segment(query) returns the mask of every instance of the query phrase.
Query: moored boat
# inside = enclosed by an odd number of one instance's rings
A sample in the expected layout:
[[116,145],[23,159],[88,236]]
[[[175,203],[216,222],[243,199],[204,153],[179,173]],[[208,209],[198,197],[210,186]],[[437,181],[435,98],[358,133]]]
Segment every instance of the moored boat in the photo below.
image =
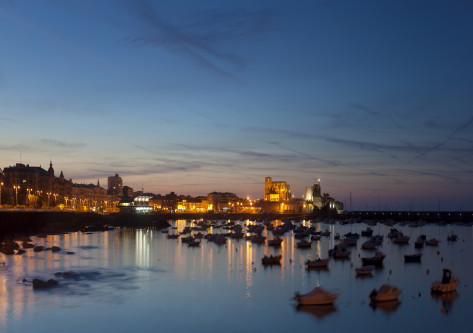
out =
[[324,259],[318,258],[314,260],[312,260],[308,259],[306,263],[307,264],[307,268],[327,268],[328,266],[329,259]]
[[267,265],[271,266],[272,265],[280,265],[281,260],[282,256],[281,255],[275,256],[269,255],[271,256],[264,256],[262,259],[262,264],[266,266]]
[[397,287],[385,284],[381,286],[378,290],[375,289],[371,292],[370,297],[371,301],[375,303],[384,302],[394,301],[398,299],[401,293],[401,290]]
[[457,235],[453,234],[451,234],[447,237],[447,241],[449,242],[453,242],[457,241]]
[[361,231],[361,236],[367,237],[371,237],[373,233],[373,229],[372,229],[369,227],[367,227],[367,229]]
[[195,240],[192,241],[187,244],[189,248],[190,247],[199,247],[201,242],[195,239]]
[[363,266],[359,268],[356,268],[356,275],[359,276],[367,276],[371,275],[375,268],[375,266],[371,265],[366,265],[368,266]]
[[460,281],[454,277],[452,271],[449,269],[443,269],[443,274],[442,281],[437,281],[432,283],[431,290],[434,293],[445,293],[452,292],[456,291],[456,289]]
[[372,250],[376,249],[377,245],[376,243],[370,240],[369,240],[365,242],[364,242],[361,247],[364,250]]
[[331,293],[317,286],[315,289],[308,293],[304,294],[300,294],[296,293],[295,298],[299,305],[328,305],[333,303],[339,296],[339,294]]
[[424,240],[422,238],[418,238],[415,243],[415,248],[422,248],[424,245]]
[[406,263],[411,262],[421,262],[421,253],[417,253],[419,254],[404,255],[404,258]]
[[350,251],[346,248],[342,246],[336,245],[333,249],[329,250],[329,255],[334,257],[336,259],[346,259],[350,257],[351,251]]
[[311,246],[311,242],[304,240],[302,240],[298,242],[297,241],[296,246],[298,248],[310,248]]
[[393,242],[396,244],[400,245],[404,244],[408,244],[409,242],[409,237],[402,234],[399,234],[394,240]]
[[439,244],[439,240],[438,240],[434,238],[432,239],[431,239],[425,242],[425,245],[430,246],[438,246]]
[[282,240],[280,237],[276,237],[276,238],[269,240],[268,241],[268,245],[271,246],[281,246]]
[[384,253],[380,252],[376,252],[374,256],[372,257],[363,257],[362,260],[363,264],[366,265],[382,266],[383,261],[385,257]]

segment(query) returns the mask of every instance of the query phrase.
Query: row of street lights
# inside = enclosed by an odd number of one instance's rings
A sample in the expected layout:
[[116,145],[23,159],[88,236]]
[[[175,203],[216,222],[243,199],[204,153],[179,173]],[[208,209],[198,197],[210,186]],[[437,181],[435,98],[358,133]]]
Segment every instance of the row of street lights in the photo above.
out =
[[[78,198],[81,208],[86,205],[89,207],[91,202],[96,209],[98,202],[100,201],[87,199],[82,199]],[[68,207],[69,200],[74,210],[75,208],[77,199],[75,198],[64,197],[65,203],[65,207]],[[46,192],[45,195],[47,195],[48,200],[47,203],[47,207],[51,206],[50,205],[50,197],[53,196],[56,203],[57,201],[58,193]],[[20,185],[14,185],[13,188],[15,191],[15,206],[19,205],[18,204],[18,190],[22,190]],[[27,203],[29,207],[31,200],[31,196],[33,196],[33,188],[27,188]],[[2,203],[2,191],[4,184],[3,182],[0,182],[0,207]],[[35,192],[37,197],[41,197],[44,192],[39,190]],[[115,208],[119,201],[110,201],[110,204],[115,205]],[[107,209],[109,201],[105,200],[106,201],[102,201]]]

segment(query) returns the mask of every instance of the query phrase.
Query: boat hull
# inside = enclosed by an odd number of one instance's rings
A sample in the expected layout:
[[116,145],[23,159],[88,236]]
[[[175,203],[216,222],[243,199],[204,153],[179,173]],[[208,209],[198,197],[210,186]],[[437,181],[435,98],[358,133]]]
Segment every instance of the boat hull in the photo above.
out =
[[456,291],[458,284],[459,284],[459,280],[455,279],[449,283],[444,284],[438,281],[433,283],[431,287],[431,291],[434,293],[448,293]]

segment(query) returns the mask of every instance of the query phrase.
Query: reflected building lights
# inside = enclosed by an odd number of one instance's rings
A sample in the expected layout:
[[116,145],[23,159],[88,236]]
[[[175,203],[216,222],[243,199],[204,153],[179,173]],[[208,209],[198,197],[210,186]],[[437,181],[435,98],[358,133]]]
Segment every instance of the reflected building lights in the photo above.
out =
[[246,287],[247,291],[246,293],[246,297],[251,297],[251,290],[253,282],[253,248],[251,243],[250,242],[246,242]]

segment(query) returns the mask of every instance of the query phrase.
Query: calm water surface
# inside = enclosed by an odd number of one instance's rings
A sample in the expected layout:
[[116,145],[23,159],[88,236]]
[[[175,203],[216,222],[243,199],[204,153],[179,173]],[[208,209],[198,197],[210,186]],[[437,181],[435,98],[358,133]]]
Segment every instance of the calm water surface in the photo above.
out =
[[[376,270],[374,278],[356,278],[354,268],[361,264],[360,256],[370,256],[374,253],[359,249],[366,238],[360,237],[357,249],[353,248],[350,261],[330,261],[328,271],[307,271],[303,264],[308,258],[325,257],[334,243],[333,233],[362,232],[366,224],[330,225],[316,223],[318,230],[331,230],[332,236],[313,243],[312,249],[296,249],[292,232],[287,233],[280,249],[254,244],[244,240],[229,240],[225,247],[203,240],[200,248],[190,248],[156,230],[118,230],[92,234],[74,233],[44,238],[33,238],[33,243],[48,246],[56,245],[76,253],[71,255],[47,252],[35,253],[30,249],[22,256],[0,256],[0,332],[97,332],[102,331],[125,332],[141,332],[202,330],[233,332],[265,331],[284,332],[300,329],[339,332],[351,330],[358,331],[381,329],[385,332],[416,331],[469,331],[473,311],[472,228],[457,226],[439,226],[428,225],[417,228],[394,226],[411,236],[410,244],[405,246],[393,245],[386,237],[381,249],[386,255],[383,268]],[[291,300],[295,291],[306,292],[318,285],[341,294],[334,309],[303,309],[298,311]],[[442,267],[450,267],[461,281],[458,296],[453,302],[432,297],[429,291],[430,283],[441,278]],[[403,289],[402,302],[398,307],[372,309],[367,301],[370,291],[388,282]],[[403,254],[414,253],[414,240],[421,233],[441,240],[440,247],[424,247],[421,264],[404,264]],[[56,278],[54,272],[71,271],[76,272],[75,279],[59,279],[60,287],[46,291],[33,291],[30,283],[23,280]],[[283,254],[282,267],[264,268],[260,263],[264,254]],[[376,225],[373,233],[387,235],[389,227]],[[447,243],[446,238],[450,231],[460,236],[456,243]],[[172,223],[180,230],[191,223],[176,221]]]

